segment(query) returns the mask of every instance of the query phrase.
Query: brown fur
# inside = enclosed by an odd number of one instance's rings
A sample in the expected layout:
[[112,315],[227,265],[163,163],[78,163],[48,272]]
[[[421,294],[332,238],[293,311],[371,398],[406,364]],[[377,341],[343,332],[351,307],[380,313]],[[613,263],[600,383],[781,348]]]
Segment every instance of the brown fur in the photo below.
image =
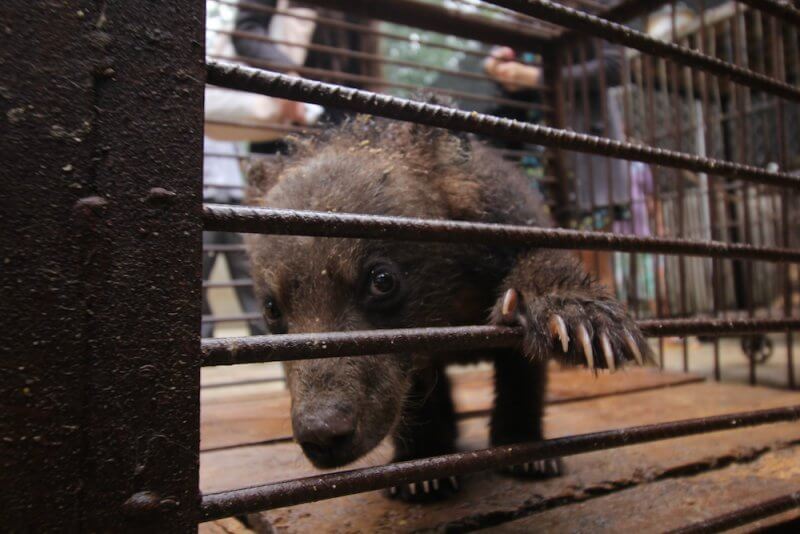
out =
[[[508,287],[520,293],[519,323],[528,331],[522,350],[505,350],[483,354],[439,353],[382,355],[289,362],[285,366],[293,402],[293,427],[309,440],[304,449],[316,466],[331,467],[348,463],[374,448],[388,433],[394,433],[398,460],[454,451],[455,423],[443,366],[454,361],[497,358],[497,401],[492,420],[492,441],[496,444],[542,439],[541,420],[547,358],[554,354],[570,364],[584,361],[574,337],[567,354],[562,353],[546,326],[551,313],[562,314],[572,334],[580,322],[592,333],[607,332],[620,363],[632,359],[624,344],[625,331],[630,332],[644,353],[647,346],[621,306],[566,253],[487,245],[251,235],[248,239],[257,294],[263,299],[271,298],[281,310],[281,319],[269,322],[273,333],[362,330],[367,329],[464,325],[501,322],[499,301]],[[545,226],[552,224],[537,193],[517,169],[483,145],[441,130],[362,116],[316,137],[293,141],[293,153],[280,161],[256,164],[250,172],[249,204],[280,208]],[[390,265],[401,286],[390,306],[376,305],[365,293],[370,265]],[[335,422],[337,442],[331,442],[329,422]],[[320,432],[325,434],[323,455],[318,449]],[[603,361],[597,338],[595,360]]]

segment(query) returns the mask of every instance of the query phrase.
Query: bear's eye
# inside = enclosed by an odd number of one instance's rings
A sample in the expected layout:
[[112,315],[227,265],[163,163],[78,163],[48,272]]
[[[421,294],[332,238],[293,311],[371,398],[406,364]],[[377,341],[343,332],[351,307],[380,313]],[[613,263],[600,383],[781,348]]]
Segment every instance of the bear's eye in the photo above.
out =
[[271,297],[267,297],[264,301],[264,313],[266,318],[270,321],[276,321],[280,319],[282,315],[280,310],[275,300]]
[[387,269],[379,266],[370,270],[370,285],[369,290],[371,295],[375,297],[385,297],[393,294],[397,287],[397,282],[395,274]]

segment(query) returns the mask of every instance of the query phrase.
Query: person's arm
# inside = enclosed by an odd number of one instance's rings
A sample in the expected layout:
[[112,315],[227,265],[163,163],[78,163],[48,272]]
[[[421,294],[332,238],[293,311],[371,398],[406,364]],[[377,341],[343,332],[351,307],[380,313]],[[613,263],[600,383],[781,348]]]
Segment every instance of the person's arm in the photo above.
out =
[[[540,85],[542,81],[542,69],[536,66],[528,65],[515,61],[514,51],[506,47],[495,48],[484,63],[484,68],[489,75],[511,93]],[[601,62],[605,72],[605,80],[608,88],[621,84],[622,52],[621,47],[604,43],[602,46],[603,62],[596,58],[586,61],[585,65],[577,62],[570,66],[562,68],[562,77],[567,78],[581,79],[585,74],[588,80],[592,81],[597,80],[600,72]]]
[[[258,59],[272,64],[290,67],[297,67],[290,58],[280,50],[276,44],[234,35],[232,41],[238,56]],[[235,21],[235,30],[242,32],[246,32],[268,37],[270,22],[273,14],[262,11],[249,10],[240,5],[237,9]],[[275,8],[277,4],[277,0],[248,0],[249,3],[262,5]]]

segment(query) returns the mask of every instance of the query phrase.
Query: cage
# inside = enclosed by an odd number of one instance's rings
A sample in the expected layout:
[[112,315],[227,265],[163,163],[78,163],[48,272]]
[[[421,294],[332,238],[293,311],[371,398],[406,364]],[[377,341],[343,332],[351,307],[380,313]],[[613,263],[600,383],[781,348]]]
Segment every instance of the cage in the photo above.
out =
[[[2,498],[6,529],[16,531],[288,531],[441,530],[562,531],[639,529],[689,532],[797,528],[800,507],[799,436],[800,401],[794,357],[798,312],[798,136],[800,89],[799,12],[791,3],[769,0],[675,2],[571,0],[444,0],[313,0],[301,4],[223,0],[105,4],[71,1],[34,6],[11,0],[0,8],[7,37],[0,54],[11,75],[2,85],[5,132],[0,141],[10,180],[3,183],[3,313],[8,329],[3,347]],[[492,396],[487,369],[453,374],[463,452],[388,464],[376,457],[345,471],[319,474],[301,462],[288,425],[288,399],[278,367],[262,365],[285,360],[358,356],[384,350],[473,349],[518,344],[520,329],[482,325],[267,336],[246,274],[246,251],[236,233],[482,243],[575,250],[588,270],[614,291],[652,341],[658,369],[594,377],[584,371],[556,370],[548,394],[548,440],[487,448],[482,429]],[[237,206],[243,185],[202,181],[203,167],[274,157],[286,134],[301,135],[317,126],[204,117],[203,91],[208,86],[318,105],[336,116],[355,112],[460,131],[482,139],[521,167],[544,196],[559,228],[518,227]],[[384,500],[375,490],[455,476],[474,477],[455,499],[423,507]],[[515,50],[515,62],[539,71],[541,79],[503,88],[482,66],[497,45]],[[314,37],[305,41],[229,25],[237,11],[313,24]],[[568,474],[555,480],[523,483],[486,473],[498,467],[565,456]],[[237,43],[280,45],[286,53],[301,51],[301,66],[240,54],[248,46],[216,47],[218,37]],[[205,140],[244,130],[273,144],[251,153]],[[203,295],[222,290],[236,293],[240,303],[221,313]],[[414,100],[419,89],[453,98],[456,108]],[[225,255],[229,276],[210,277],[210,259]],[[210,190],[233,205],[203,203]],[[206,9],[219,17],[204,25]]]

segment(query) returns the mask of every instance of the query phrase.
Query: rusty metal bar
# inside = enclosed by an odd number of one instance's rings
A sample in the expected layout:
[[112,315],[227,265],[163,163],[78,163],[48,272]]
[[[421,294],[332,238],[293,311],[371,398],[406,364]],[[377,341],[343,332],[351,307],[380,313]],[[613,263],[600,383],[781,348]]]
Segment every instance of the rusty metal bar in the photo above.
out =
[[800,188],[800,178],[784,172],[771,172],[760,168],[598,137],[466,111],[313,81],[247,67],[210,62],[207,67],[207,81],[214,85],[294,100],[298,100],[391,118],[536,144],[673,167],[708,173],[772,185]]
[[669,531],[669,534],[699,534],[723,532],[768,517],[800,507],[800,491],[765,501],[722,515],[706,520],[697,522],[675,530]]
[[301,133],[306,134],[320,129],[319,126],[311,125],[298,126],[289,124],[280,124],[269,122],[260,123],[235,121],[205,120],[205,124],[260,130],[280,132],[289,134],[292,133]]
[[[710,100],[709,94],[710,76],[701,70],[698,74],[702,98],[703,116],[702,123],[705,152],[713,156],[714,150],[712,142],[711,125]],[[709,212],[709,234],[712,240],[719,240],[717,207],[716,203],[717,193],[717,185],[714,175],[707,173],[707,208]],[[718,317],[720,312],[720,286],[721,262],[715,257],[712,261],[711,279],[712,287],[712,307],[714,317]],[[707,45],[709,50],[714,50],[708,43],[708,36],[706,16],[706,0],[700,0],[699,9],[700,23],[699,50],[705,53]],[[716,381],[721,381],[720,341],[718,337],[713,337],[713,376]]]
[[[511,347],[518,346],[523,334],[521,328],[489,326],[463,326],[457,327],[422,328],[293,334],[206,339],[202,340],[203,366],[231,365],[333,357],[366,355],[424,350],[441,351]],[[685,336],[709,334],[718,335],[735,335],[770,332],[783,332],[789,329],[800,329],[800,318],[790,319],[751,319],[731,320],[695,319],[651,320],[637,322],[644,334],[653,337]]]
[[515,49],[531,51],[542,51],[550,45],[549,34],[545,35],[533,28],[522,28],[486,17],[469,14],[427,3],[413,0],[382,0],[378,2],[371,0],[305,0],[304,3],[357,15],[370,19],[376,19],[483,42],[489,44],[507,45]]
[[230,232],[396,240],[436,242],[485,242],[495,245],[517,245],[531,247],[567,249],[614,250],[628,252],[646,252],[732,258],[748,258],[769,261],[782,261],[800,263],[800,250],[753,246],[747,244],[668,238],[658,238],[540,227],[410,218],[236,206],[205,203],[203,210],[204,230]]
[[215,288],[238,287],[245,287],[253,285],[253,280],[249,279],[234,279],[227,281],[204,281],[202,287],[206,289]]
[[243,252],[247,252],[247,248],[245,244],[241,243],[239,244],[204,244],[202,248],[203,252],[212,253]]
[[[634,387],[621,391],[613,391],[586,394],[582,395],[572,395],[562,398],[548,399],[544,402],[548,405],[560,405],[599,399],[615,396],[635,394],[647,391],[652,391],[705,382],[705,377],[688,375],[673,382],[646,385]],[[215,447],[201,448],[201,453],[261,446],[277,443],[289,443],[294,441],[293,435],[283,435],[263,440],[243,442]],[[455,416],[458,421],[491,416],[492,409],[475,409],[456,412]],[[264,382],[268,381],[273,382],[285,381],[284,377],[277,377],[273,379],[266,379],[240,382],[246,384]],[[239,384],[232,382],[227,384],[223,383],[203,386],[203,389],[207,388],[224,387],[228,385]]]
[[525,443],[452,454],[373,467],[356,469],[228,491],[206,494],[202,500],[201,511],[204,522],[229,516],[294,505],[374,490],[415,481],[447,477],[559,456],[566,456],[704,433],[796,420],[800,419],[800,405],[779,408],[617,429],[529,443]]
[[[208,29],[207,31],[243,39],[265,42],[323,52],[334,55],[371,61],[384,64],[404,67],[457,77],[489,82],[495,81],[485,74],[467,71],[457,70],[404,60],[393,59],[384,55],[370,53],[332,46],[309,43],[299,43],[294,41],[275,38],[251,32],[236,30]],[[543,90],[542,85],[533,85],[521,82],[517,83],[522,87],[539,90]],[[293,70],[288,66],[286,70]]]
[[214,324],[224,322],[231,322],[263,320],[262,316],[258,313],[252,312],[254,313],[244,313],[233,315],[224,316],[206,315],[202,316],[201,321],[203,323],[210,323]]
[[793,101],[800,101],[800,88],[753,71],[681,46],[674,43],[662,41],[623,25],[546,0],[489,0],[490,2],[591,36],[602,38],[612,43],[624,45],[647,54],[671,60],[685,66],[701,69],[715,75],[724,77],[742,85],[774,94]]
[[[467,48],[430,41],[423,38],[413,40],[405,35],[377,29],[372,26],[315,15],[311,16],[301,15],[294,11],[290,11],[262,4],[257,4],[241,0],[213,0],[217,3],[245,9],[255,11],[281,15],[306,20],[310,20],[320,25],[358,32],[362,34],[399,41],[417,43],[424,47],[436,48],[481,58],[486,56],[485,50],[472,50]],[[543,32],[541,38],[551,37],[553,32]],[[532,64],[539,64],[536,62],[523,61]],[[526,31],[531,29],[527,27]],[[472,39],[466,37],[461,38]]]
[[800,11],[789,3],[772,0],[739,0],[743,3],[754,9],[774,16],[797,26],[800,26]]
[[457,90],[398,82],[390,82],[382,78],[302,66],[292,67],[290,70],[287,66],[257,59],[240,56],[228,56],[211,54],[207,57],[216,59],[232,61],[238,63],[249,64],[268,69],[280,71],[291,70],[302,75],[322,79],[329,79],[381,87],[390,87],[412,91],[421,91],[449,96],[457,98],[479,102],[489,102],[497,104],[501,104],[528,110],[547,110],[546,106],[539,104],[502,97],[473,93]]
[[5,179],[0,180],[0,243],[4,259],[0,274],[0,313],[5,327],[0,352],[0,511],[3,532],[136,532],[183,533],[195,530],[199,517],[199,356],[200,278],[203,98],[203,3],[195,0],[164,2],[92,2],[66,0],[50,4],[13,0],[0,2],[0,16],[6,29],[1,47],[3,120],[0,149]]

